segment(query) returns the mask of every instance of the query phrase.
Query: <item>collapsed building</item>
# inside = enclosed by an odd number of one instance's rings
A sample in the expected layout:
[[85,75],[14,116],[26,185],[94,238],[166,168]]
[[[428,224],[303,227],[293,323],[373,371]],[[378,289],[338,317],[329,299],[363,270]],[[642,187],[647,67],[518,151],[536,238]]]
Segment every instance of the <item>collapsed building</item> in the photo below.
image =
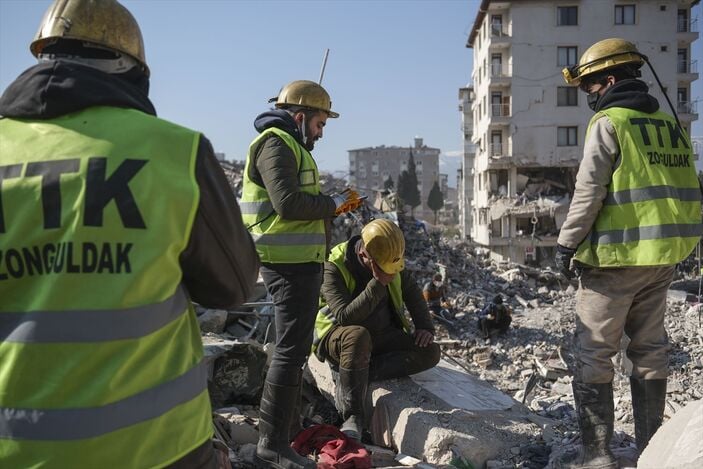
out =
[[[698,78],[696,61],[691,61],[691,44],[699,37],[690,10],[695,1],[640,2],[626,5],[610,0],[596,9],[585,10],[584,5],[566,5],[561,2],[538,0],[515,2],[482,0],[466,45],[473,50],[473,68],[471,82],[459,90],[464,146],[463,164],[459,174],[459,198],[460,228],[463,236],[488,249],[494,260],[548,265],[553,258],[557,235],[567,213],[588,123],[593,114],[579,90],[564,83],[561,70],[576,63],[590,45],[605,37],[622,37],[634,43],[653,63],[663,84],[676,89],[676,105],[683,128],[690,135],[691,123],[699,117],[689,100],[692,82]],[[649,84],[651,93],[666,109],[666,100],[649,69],[642,67],[642,80]],[[659,32],[656,41],[650,40],[653,29]]]

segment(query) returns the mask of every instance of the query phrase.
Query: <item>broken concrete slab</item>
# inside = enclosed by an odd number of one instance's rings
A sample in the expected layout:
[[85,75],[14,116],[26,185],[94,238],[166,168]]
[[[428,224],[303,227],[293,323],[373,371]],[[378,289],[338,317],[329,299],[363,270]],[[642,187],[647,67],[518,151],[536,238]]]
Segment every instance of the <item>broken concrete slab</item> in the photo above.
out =
[[213,334],[207,334],[202,336],[205,354],[205,359],[209,372],[208,386],[213,408],[224,407],[231,404],[258,404],[265,377],[267,357],[262,345],[255,342],[241,342],[233,340],[228,340]]
[[690,403],[678,412],[657,431],[641,455],[637,464],[638,469],[697,469],[703,467],[703,401],[699,400]]
[[[542,430],[528,419],[530,413],[528,409],[488,384],[466,373],[462,369],[442,360],[437,367],[409,378],[404,378],[372,383],[370,389],[375,408],[371,424],[371,431],[375,445],[392,447],[399,452],[433,464],[448,464],[457,455],[465,459],[476,467],[482,467],[486,461],[508,451],[512,447],[526,442]],[[308,362],[308,377],[326,398],[333,400],[334,386],[329,366],[312,356]]]

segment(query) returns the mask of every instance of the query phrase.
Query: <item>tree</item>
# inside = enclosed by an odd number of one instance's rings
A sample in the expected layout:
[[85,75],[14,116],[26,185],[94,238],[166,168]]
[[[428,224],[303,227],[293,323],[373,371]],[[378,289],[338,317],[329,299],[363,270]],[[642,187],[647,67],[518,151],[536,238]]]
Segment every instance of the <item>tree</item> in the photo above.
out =
[[400,174],[398,184],[398,195],[404,205],[409,205],[411,208],[411,216],[413,216],[414,208],[420,205],[421,203],[420,193],[417,187],[418,184],[414,159],[412,152],[410,152],[410,156],[408,162],[408,169]]
[[435,181],[429,193],[427,201],[427,206],[433,211],[434,215],[434,224],[437,225],[437,213],[444,205],[443,195],[440,189],[437,181]]
[[384,189],[388,190],[392,190],[394,187],[394,183],[390,175],[389,175],[387,179],[384,182]]

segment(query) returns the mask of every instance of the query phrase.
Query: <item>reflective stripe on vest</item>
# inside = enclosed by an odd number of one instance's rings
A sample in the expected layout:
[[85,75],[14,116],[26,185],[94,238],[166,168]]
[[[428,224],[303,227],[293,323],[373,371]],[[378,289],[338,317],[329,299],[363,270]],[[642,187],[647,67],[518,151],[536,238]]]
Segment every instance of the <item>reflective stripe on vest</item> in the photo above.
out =
[[613,173],[603,205],[586,239],[579,245],[575,258],[586,265],[605,267],[673,265],[687,257],[696,245],[703,231],[700,214],[701,208],[701,194],[688,137],[679,130],[673,118],[660,111],[650,114],[623,108],[611,108],[596,114],[589,125],[605,114],[614,127],[621,153],[619,164]]
[[[320,298],[320,308],[316,317],[312,349],[313,354],[322,340],[337,322],[335,317],[331,312],[322,295]],[[345,284],[349,292],[353,294],[356,286],[356,282],[353,276],[344,263],[346,256],[348,241],[339,244],[332,249],[329,256],[328,261],[333,263],[338,269],[344,278]],[[401,274],[396,274],[393,280],[387,287],[396,314],[405,332],[410,332],[410,325],[404,314],[404,304],[402,298],[402,289]]]
[[10,467],[160,467],[176,461],[211,437],[210,409],[199,327],[183,284],[179,256],[186,249],[199,201],[195,164],[200,134],[135,110],[105,107],[95,107],[49,120],[0,119],[0,191],[0,408],[0,465]]
[[277,128],[269,128],[260,134],[250,145],[244,170],[242,199],[240,204],[243,220],[251,234],[262,262],[277,263],[288,263],[323,262],[326,245],[324,220],[287,220],[282,218],[275,212],[265,188],[257,184],[248,177],[256,152],[264,140],[274,135],[281,139],[292,151],[295,156],[298,169],[298,185],[300,191],[315,195],[320,194],[319,177],[317,167],[311,154],[286,132]]

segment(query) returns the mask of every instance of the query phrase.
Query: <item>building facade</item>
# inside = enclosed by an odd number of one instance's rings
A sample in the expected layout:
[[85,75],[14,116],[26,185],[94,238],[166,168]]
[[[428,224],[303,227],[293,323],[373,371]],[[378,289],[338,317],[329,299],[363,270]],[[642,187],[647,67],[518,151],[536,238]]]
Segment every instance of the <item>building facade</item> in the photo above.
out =
[[[576,88],[567,86],[562,77],[562,68],[575,64],[590,45],[609,37],[620,37],[634,43],[640,52],[648,56],[677,112],[683,126],[690,134],[691,122],[698,118],[696,103],[691,101],[691,83],[698,78],[697,61],[691,58],[691,44],[698,39],[697,21],[691,18],[691,7],[699,0],[665,0],[649,1],[619,0],[497,1],[483,0],[466,46],[473,49],[472,91],[469,87],[459,90],[464,122],[468,121],[466,106],[471,106],[471,131],[464,130],[464,138],[475,145],[475,157],[465,157],[463,172],[466,180],[472,170],[473,184],[465,183],[463,196],[472,198],[468,234],[475,242],[488,248],[497,260],[549,265],[552,261],[558,232],[567,213],[582,152],[586,127],[593,113],[587,106],[585,95]],[[641,79],[649,85],[651,94],[658,99],[662,110],[672,112],[649,67],[644,64]]]
[[390,177],[396,190],[400,173],[408,169],[408,163],[411,152],[415,161],[418,184],[422,204],[414,209],[414,216],[431,222],[434,218],[433,213],[427,205],[427,199],[434,182],[440,180],[439,167],[439,159],[440,149],[426,146],[421,137],[415,137],[413,146],[406,147],[390,146],[371,147],[349,150],[349,185],[368,195],[373,200],[375,196],[375,192],[383,190],[385,181]]

